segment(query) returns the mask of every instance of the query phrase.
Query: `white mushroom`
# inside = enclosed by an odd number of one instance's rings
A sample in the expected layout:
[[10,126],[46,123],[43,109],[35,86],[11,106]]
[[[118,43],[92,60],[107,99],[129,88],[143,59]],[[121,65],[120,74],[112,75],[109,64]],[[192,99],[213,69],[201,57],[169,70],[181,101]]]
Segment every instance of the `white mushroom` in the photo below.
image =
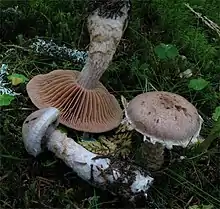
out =
[[93,185],[109,191],[117,195],[132,199],[136,196],[144,194],[146,196],[148,190],[153,182],[153,178],[149,176],[149,173],[141,168],[128,162],[116,159],[112,160],[106,157],[99,156],[87,150],[65,134],[56,129],[59,113],[58,109],[50,107],[48,108],[42,109],[35,112],[28,116],[26,120],[24,121],[22,131],[24,144],[26,149],[30,154],[35,156],[42,151],[41,144],[43,141],[49,150],[55,153],[55,155],[61,159],[78,174],[78,176]]
[[149,169],[156,170],[160,168],[164,161],[164,156],[163,154],[165,146],[168,149],[172,149],[173,146],[178,146],[185,147],[190,144],[193,144],[197,142],[203,120],[199,114],[198,114],[197,110],[191,103],[181,96],[173,93],[161,91],[156,91],[152,92],[149,92],[138,95],[134,98],[128,103],[126,101],[124,97],[122,97],[122,101],[125,107],[125,112],[126,120],[133,128],[144,136],[144,144],[141,148]]

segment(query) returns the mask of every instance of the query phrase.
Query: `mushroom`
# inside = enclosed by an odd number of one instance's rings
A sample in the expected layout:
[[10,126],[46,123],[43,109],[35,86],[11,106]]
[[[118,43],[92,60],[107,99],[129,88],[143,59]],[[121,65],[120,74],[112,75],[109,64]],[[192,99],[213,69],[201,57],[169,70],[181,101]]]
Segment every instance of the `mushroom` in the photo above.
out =
[[53,129],[52,128],[52,123],[55,128],[58,124],[59,111],[55,108],[51,107],[47,108],[44,108],[32,113],[29,117],[27,117],[23,124],[22,129],[22,135],[25,147],[28,153],[34,156],[35,157],[40,154],[42,149],[41,148],[44,136],[46,136],[45,132],[49,134],[49,130]]
[[43,144],[59,158],[63,160],[78,176],[92,185],[111,192],[112,194],[119,195],[125,198],[132,200],[136,197],[139,197],[143,195],[146,197],[148,190],[153,183],[153,179],[147,171],[131,163],[117,159],[111,159],[106,157],[102,157],[87,150],[65,134],[58,130],[56,130],[59,118],[59,110],[53,107],[48,107],[34,112],[27,117],[23,124],[22,130],[23,142],[28,153],[36,157],[43,149]]
[[99,0],[95,1],[90,0],[89,7],[90,14],[87,21],[88,30],[90,35],[90,46],[86,63],[81,72],[72,70],[55,70],[47,74],[41,74],[32,78],[27,85],[27,92],[34,105],[40,109],[52,106],[58,108],[61,113],[60,118],[60,123],[79,131],[94,133],[99,133],[109,131],[117,127],[120,123],[123,116],[123,112],[116,98],[111,94],[108,91],[99,80],[108,67],[115,53],[116,49],[127,26],[130,8],[130,0],[109,0],[103,1]]
[[173,93],[162,91],[154,91],[140,94],[127,103],[125,98],[122,96],[122,102],[125,108],[125,121],[134,129],[144,136],[144,142],[141,147],[141,154],[149,169],[154,170],[159,170],[164,162],[164,148],[170,149],[174,146],[180,146],[185,148],[189,144],[194,144],[200,139],[198,138],[203,121],[197,110],[191,103],[181,96]]

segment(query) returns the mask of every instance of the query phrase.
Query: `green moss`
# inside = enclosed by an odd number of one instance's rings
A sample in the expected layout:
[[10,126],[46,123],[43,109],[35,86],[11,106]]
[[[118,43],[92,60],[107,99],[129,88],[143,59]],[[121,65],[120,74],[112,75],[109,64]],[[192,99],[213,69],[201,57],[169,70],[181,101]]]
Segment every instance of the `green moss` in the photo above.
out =
[[[160,18],[160,22],[161,30],[166,30],[166,42],[173,42],[177,44],[181,50],[182,53],[193,62],[202,64],[200,63],[206,62],[210,60],[214,60],[218,55],[218,48],[210,41],[207,33],[204,29],[204,25],[200,20],[199,22],[196,16],[185,6],[183,1],[167,0],[153,0],[151,6],[157,11]],[[188,2],[191,6],[195,5],[196,1]],[[204,4],[204,6],[202,2],[200,7],[211,7]]]
[[[74,45],[77,44],[77,47],[82,41],[82,43],[86,42],[82,39],[84,38],[84,34],[82,33],[86,16],[86,1],[70,1],[66,0],[62,2],[58,0],[47,1],[39,0],[37,1],[32,0],[21,3],[11,1],[4,3],[9,7],[15,8],[18,4],[17,10],[21,12],[20,17],[12,29],[8,24],[1,26],[5,30],[7,31],[7,35],[3,36],[4,40],[9,40],[22,33],[25,37],[29,38],[33,38],[37,35],[38,36],[42,36],[51,37],[60,42],[67,42]],[[4,17],[10,19],[10,15],[6,13]],[[4,6],[3,8],[8,8]]]

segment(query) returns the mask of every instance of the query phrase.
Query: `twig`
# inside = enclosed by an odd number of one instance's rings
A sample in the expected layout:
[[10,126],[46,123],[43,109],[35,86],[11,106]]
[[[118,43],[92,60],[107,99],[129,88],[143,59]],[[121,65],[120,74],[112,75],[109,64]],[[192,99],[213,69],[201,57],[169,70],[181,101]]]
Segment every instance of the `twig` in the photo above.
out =
[[31,108],[17,108],[19,109],[15,108],[12,108],[8,109],[4,109],[0,111],[6,111],[4,112],[17,110],[28,111],[33,111],[37,109]]
[[218,35],[220,38],[220,28],[217,24],[212,21],[207,17],[206,16],[202,16],[202,14],[195,11],[188,3],[184,3],[185,6],[190,9],[191,13],[192,12],[199,18],[210,28],[215,31]]
[[184,208],[184,209],[188,208],[188,207],[192,201],[194,197],[193,195],[186,204]]
[[0,178],[0,182],[4,179],[8,177],[11,173],[11,171],[9,172],[3,176],[1,177]]
[[18,45],[12,44],[7,44],[9,45],[5,45],[5,47],[10,47],[20,49],[24,51],[30,52],[32,51],[24,47]]
[[113,204],[119,202],[118,198],[115,198],[111,201],[109,201],[98,203],[97,206],[101,206],[105,204]]

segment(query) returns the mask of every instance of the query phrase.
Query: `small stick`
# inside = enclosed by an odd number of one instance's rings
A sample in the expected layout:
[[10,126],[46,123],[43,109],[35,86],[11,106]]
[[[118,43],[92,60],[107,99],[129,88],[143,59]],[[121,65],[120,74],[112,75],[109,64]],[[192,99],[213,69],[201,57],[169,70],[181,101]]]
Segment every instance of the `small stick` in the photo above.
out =
[[206,16],[202,16],[202,14],[195,11],[188,3],[184,3],[185,6],[190,9],[191,13],[192,12],[199,18],[210,28],[215,31],[218,35],[220,38],[220,28],[217,24],[212,21],[207,17]]

